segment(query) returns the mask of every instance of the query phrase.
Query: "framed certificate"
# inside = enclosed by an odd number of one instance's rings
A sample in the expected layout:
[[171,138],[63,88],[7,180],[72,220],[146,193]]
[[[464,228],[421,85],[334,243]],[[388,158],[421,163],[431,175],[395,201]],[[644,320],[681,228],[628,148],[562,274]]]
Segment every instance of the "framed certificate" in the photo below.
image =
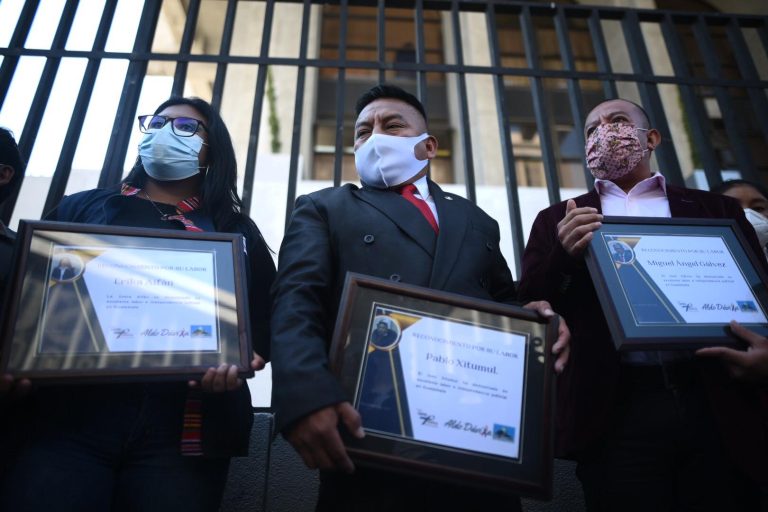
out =
[[553,376],[550,351],[557,332],[557,319],[546,320],[530,310],[350,273],[347,277],[331,351],[331,366],[356,409],[360,412],[366,438],[344,437],[349,454],[359,464],[510,493],[546,498],[551,494],[553,454],[552,403]]
[[252,374],[247,300],[244,288],[244,244],[241,235],[217,233],[196,233],[178,230],[159,230],[67,223],[21,221],[14,270],[6,297],[6,314],[3,321],[0,372],[36,380],[75,381],[102,379],[178,379],[199,378],[207,368],[224,363],[237,364],[243,377]]
[[734,220],[724,219],[645,218],[605,217],[601,228],[596,231],[586,253],[586,261],[614,341],[619,350],[647,350],[692,349],[715,345],[739,345],[737,339],[729,334],[728,324],[733,319],[764,335],[768,334],[768,293],[763,265],[757,258]]

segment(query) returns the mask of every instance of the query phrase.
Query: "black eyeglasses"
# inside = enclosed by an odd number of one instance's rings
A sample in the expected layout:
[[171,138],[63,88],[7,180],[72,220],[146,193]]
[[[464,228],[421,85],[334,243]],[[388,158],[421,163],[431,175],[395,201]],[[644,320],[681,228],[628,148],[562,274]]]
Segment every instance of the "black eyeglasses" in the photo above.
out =
[[170,121],[173,133],[181,137],[189,137],[195,134],[201,127],[207,130],[207,127],[200,121],[193,118],[185,117],[180,117],[172,118],[167,116],[157,115],[143,115],[138,116],[139,128],[142,133],[151,133],[161,129]]

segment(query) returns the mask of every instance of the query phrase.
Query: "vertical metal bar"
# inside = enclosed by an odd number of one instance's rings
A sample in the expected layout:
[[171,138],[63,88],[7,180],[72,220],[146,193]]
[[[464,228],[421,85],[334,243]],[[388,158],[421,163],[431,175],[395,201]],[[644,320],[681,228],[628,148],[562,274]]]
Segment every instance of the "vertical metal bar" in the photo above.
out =
[[220,110],[227,69],[227,63],[225,59],[229,56],[233,35],[237,4],[237,0],[228,0],[228,2],[219,54],[220,59],[217,65],[216,73],[213,86],[211,105],[216,111]]
[[[585,147],[585,142],[583,132],[583,128],[586,115],[583,108],[581,88],[578,80],[570,77],[567,81],[568,94],[575,134],[580,147]],[[561,4],[557,9],[554,20],[556,32],[564,67],[566,71],[573,72],[577,71],[568,33],[568,24],[564,12],[563,6]],[[594,187],[594,180],[589,170],[586,166],[585,160],[582,158],[582,167],[585,179],[585,183],[590,190]]]
[[761,22],[757,29],[757,30],[765,52],[768,53],[768,20],[764,17]]
[[[248,148],[245,167],[242,197],[243,203],[243,213],[249,214],[255,173],[255,168],[263,103],[267,78],[268,66],[264,64],[259,66],[257,76],[252,115]],[[274,14],[275,0],[267,0],[264,18],[264,24],[262,34],[262,42],[260,52],[260,58],[268,58],[269,50]]]
[[[61,60],[61,57],[48,57],[46,62],[18,142],[18,148],[24,159],[28,161],[37,137]],[[55,34],[52,42],[51,49],[60,51],[65,46],[77,8],[77,0],[68,0],[65,5]],[[9,222],[21,187],[17,187],[13,192],[3,203],[0,217],[5,223]]]
[[[550,203],[552,204],[560,202],[560,186],[557,166],[551,134],[551,121],[546,104],[546,100],[542,77],[530,77],[531,91],[535,118],[541,146],[542,158]],[[532,69],[539,69],[539,63],[535,29],[532,23],[529,6],[525,5],[522,9],[520,16],[521,29],[523,37],[528,67]]]
[[[645,76],[653,76],[654,74],[641,29],[637,11],[626,11],[622,19],[622,26],[632,66],[636,73]],[[651,118],[652,126],[656,128],[666,137],[670,137],[672,133],[667,122],[657,84],[643,81],[638,83],[638,88],[643,102]],[[666,179],[676,185],[684,187],[685,183],[677,156],[673,144],[662,144],[656,150],[657,159]]]
[[377,13],[377,56],[380,67],[378,73],[378,82],[383,84],[386,80],[386,71],[382,66],[386,61],[386,19],[385,0],[378,0]]
[[[727,34],[734,56],[743,79],[750,81],[758,81],[759,77],[742,32],[735,17],[731,17],[730,21],[727,28]],[[746,87],[748,93],[751,101],[751,105],[754,109],[755,117],[762,130],[767,141],[768,139],[768,101],[762,89],[751,87]]]
[[[588,19],[588,25],[592,41],[594,45],[594,50],[599,72],[608,75],[613,74],[608,51],[605,41],[598,9],[593,9]],[[607,77],[602,81],[603,89],[603,93],[606,98],[618,98],[618,92],[614,80]]]
[[[736,113],[727,89],[721,86],[714,86],[713,89],[718,102],[726,132],[732,147],[744,179],[755,181],[759,178],[750,152],[750,148],[746,141],[746,136],[744,127]],[[722,69],[709,31],[703,16],[699,15],[693,26],[694,36],[700,48],[708,78],[713,79],[720,79],[722,75]]]
[[[28,35],[39,4],[39,0],[28,0],[24,4],[9,44],[8,48],[15,49],[21,49]],[[20,58],[16,56],[6,56],[0,66],[0,108],[2,108],[6,97],[14,74]]]
[[[722,182],[720,166],[712,146],[708,131],[709,123],[703,104],[697,95],[693,86],[681,84],[679,88],[682,100],[696,148],[701,159],[705,175],[709,184],[710,188]],[[670,14],[666,14],[661,25],[662,32],[674,71],[676,76],[685,79],[690,78],[690,73],[688,67],[688,60]]]
[[[504,171],[513,246],[513,255],[517,278],[519,278],[522,267],[522,253],[525,246],[525,241],[521,217],[514,151],[511,143],[508,110],[506,104],[506,92],[503,75],[496,73],[493,77],[494,81],[494,88],[497,104],[497,117],[501,141],[502,158]],[[501,60],[497,34],[498,28],[495,15],[494,4],[488,3],[486,10],[486,23],[493,67],[501,67]]]
[[[428,95],[427,88],[427,81],[426,72],[421,69],[421,66],[426,62],[426,53],[424,31],[423,0],[416,0],[415,5],[415,24],[416,46],[416,62],[420,67],[417,73],[417,95],[422,104],[427,108]],[[452,3],[455,5],[455,1]]]
[[[341,185],[344,141],[344,116],[346,89],[346,67],[340,67],[338,71],[338,78],[336,90],[336,135],[334,157],[333,183],[336,188]],[[346,58],[348,11],[348,0],[341,0],[340,5],[340,10],[339,55],[339,59],[342,63],[346,63]]]
[[[78,142],[80,137],[89,104],[101,62],[99,58],[90,56],[83,78],[73,111],[71,119],[51,182],[43,209],[44,214],[50,211],[59,203],[65,192]],[[103,51],[114,16],[118,0],[109,0],[105,4],[92,49],[93,53]]]
[[[61,60],[61,57],[48,57],[26,119],[18,144],[19,150],[26,160],[30,157],[51,92]],[[60,51],[65,46],[77,8],[77,0],[67,0],[65,5],[55,34],[52,42],[51,49]]]
[[[306,69],[306,61],[312,0],[304,0],[301,32],[299,61],[303,64],[298,65],[293,125],[288,187],[286,211],[285,226],[287,228],[295,201],[298,176],[298,163],[300,151],[301,130]],[[344,11],[346,6],[341,6]],[[348,0],[342,0],[343,4]]]
[[146,58],[139,59],[135,55],[149,53],[162,2],[158,0],[146,0],[135,39],[132,57],[126,75],[106,154],[98,183],[98,188],[105,188],[119,182],[122,176],[123,167],[127,151],[127,147],[142,86],[148,65]]
[[184,29],[178,54],[171,94],[173,96],[183,96],[184,87],[189,63],[187,59],[189,57],[193,41],[201,4],[200,0],[190,0]]
[[[461,70],[457,75],[460,123],[461,128],[460,133],[462,141],[465,182],[467,194],[467,198],[474,203],[476,203],[475,177],[471,135],[469,119],[469,111],[467,98],[466,81],[465,73]],[[452,0],[451,7],[452,31],[453,29],[455,61],[458,68],[460,69],[464,67],[462,48],[462,36],[458,5],[458,0]]]

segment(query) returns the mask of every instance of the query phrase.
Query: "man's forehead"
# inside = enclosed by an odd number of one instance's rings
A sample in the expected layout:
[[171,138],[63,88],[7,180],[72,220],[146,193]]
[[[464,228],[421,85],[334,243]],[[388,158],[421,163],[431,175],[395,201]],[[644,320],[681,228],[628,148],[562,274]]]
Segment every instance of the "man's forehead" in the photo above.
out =
[[595,107],[594,107],[587,117],[585,125],[599,118],[604,115],[618,113],[624,113],[631,117],[638,117],[639,113],[636,106],[630,102],[619,99],[602,102]]
[[415,108],[406,102],[395,98],[380,98],[373,101],[364,107],[357,119],[356,124],[363,122],[371,122],[375,116],[389,117],[390,116],[399,116],[413,122],[420,120],[421,115]]

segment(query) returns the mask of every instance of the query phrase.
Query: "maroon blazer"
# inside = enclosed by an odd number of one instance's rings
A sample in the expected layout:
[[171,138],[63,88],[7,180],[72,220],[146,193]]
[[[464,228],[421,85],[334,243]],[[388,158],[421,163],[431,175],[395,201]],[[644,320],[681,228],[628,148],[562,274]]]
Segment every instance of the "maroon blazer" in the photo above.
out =
[[[608,419],[616,403],[621,366],[584,259],[571,258],[561,246],[557,234],[557,223],[565,217],[566,202],[561,202],[541,211],[534,222],[524,254],[519,292],[522,300],[548,300],[556,311],[565,318],[572,332],[570,360],[563,374],[558,377],[556,389],[556,452],[558,456],[578,459],[604,434]],[[744,470],[758,478],[768,467],[765,463],[766,439],[761,418],[762,409],[757,389],[731,380],[718,361],[696,360],[705,381],[728,451],[742,460],[737,461]],[[734,199],[707,192],[667,185],[667,195],[672,217],[709,218],[732,218],[736,220],[762,263],[766,263],[753,229]],[[594,190],[574,199],[578,207],[593,207],[601,210],[599,195]]]

